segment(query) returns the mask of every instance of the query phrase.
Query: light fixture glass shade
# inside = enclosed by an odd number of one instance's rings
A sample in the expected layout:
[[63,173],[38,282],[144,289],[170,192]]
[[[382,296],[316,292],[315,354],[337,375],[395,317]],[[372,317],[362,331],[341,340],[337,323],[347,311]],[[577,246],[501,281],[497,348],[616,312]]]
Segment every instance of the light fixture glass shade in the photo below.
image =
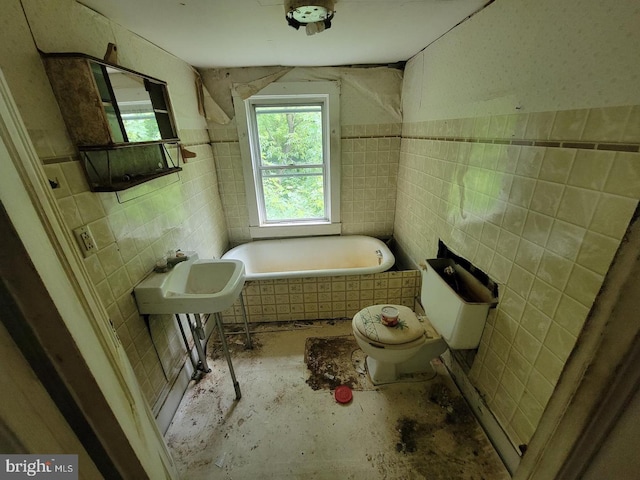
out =
[[294,19],[303,24],[312,23],[325,20],[328,16],[328,9],[322,6],[316,5],[310,5],[304,6],[292,10],[292,15]]
[[[307,34],[312,34],[331,27],[331,22],[335,12],[334,10],[335,0],[285,0],[284,4],[287,23],[297,30],[302,26],[311,26],[315,24],[317,25],[311,28],[314,33],[311,33],[307,27]],[[323,29],[318,24],[323,23]]]

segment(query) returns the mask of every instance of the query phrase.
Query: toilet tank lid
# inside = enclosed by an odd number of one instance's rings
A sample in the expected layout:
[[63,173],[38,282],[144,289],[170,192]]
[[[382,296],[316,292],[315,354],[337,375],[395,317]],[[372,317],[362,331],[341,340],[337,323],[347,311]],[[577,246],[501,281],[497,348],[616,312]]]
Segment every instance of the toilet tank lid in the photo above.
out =
[[399,345],[415,341],[425,333],[425,329],[423,325],[412,310],[406,306],[396,305],[390,305],[398,309],[399,313],[397,326],[387,326],[382,323],[381,318],[381,310],[388,304],[380,304],[367,307],[358,312],[354,317],[353,324],[362,335],[375,342],[392,345]]

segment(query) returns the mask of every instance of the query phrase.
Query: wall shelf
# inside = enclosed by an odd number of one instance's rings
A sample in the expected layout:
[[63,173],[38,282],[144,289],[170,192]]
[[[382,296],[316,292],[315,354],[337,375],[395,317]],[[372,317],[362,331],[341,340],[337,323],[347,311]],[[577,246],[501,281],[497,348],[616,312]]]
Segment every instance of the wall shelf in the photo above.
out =
[[[116,148],[88,148],[81,150],[82,165],[91,190],[95,192],[106,192],[121,191],[157,178],[182,171],[179,165],[181,151],[179,144],[168,144],[157,142],[151,142],[146,144]],[[175,162],[168,149],[170,145],[174,146],[175,156]]]

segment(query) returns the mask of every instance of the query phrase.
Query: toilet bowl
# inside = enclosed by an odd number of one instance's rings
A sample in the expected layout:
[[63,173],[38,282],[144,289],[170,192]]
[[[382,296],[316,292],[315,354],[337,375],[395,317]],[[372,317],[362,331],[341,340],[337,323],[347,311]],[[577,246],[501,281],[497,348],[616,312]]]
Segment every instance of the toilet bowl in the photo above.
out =
[[[430,362],[449,348],[458,349],[470,349],[478,346],[490,307],[495,306],[497,300],[486,287],[460,266],[448,259],[428,260],[422,274],[421,301],[427,316],[419,317],[407,306],[382,304],[365,307],[352,318],[352,331],[357,343],[366,355],[367,369],[372,382],[376,385],[400,381],[404,375],[433,371]],[[442,278],[441,273],[446,266],[454,267],[457,282],[464,283],[464,295],[457,292]],[[388,325],[383,322],[382,309],[388,306],[395,307],[399,312],[397,324]]]
[[357,343],[366,355],[367,370],[372,381],[376,385],[397,381],[403,375],[431,372],[430,361],[444,352],[448,347],[441,336],[437,334],[426,318],[418,318],[414,312],[408,307],[399,305],[391,305],[399,310],[398,324],[392,327],[384,325],[380,319],[382,308],[388,305],[374,305],[363,309],[355,315],[352,321],[353,333]]

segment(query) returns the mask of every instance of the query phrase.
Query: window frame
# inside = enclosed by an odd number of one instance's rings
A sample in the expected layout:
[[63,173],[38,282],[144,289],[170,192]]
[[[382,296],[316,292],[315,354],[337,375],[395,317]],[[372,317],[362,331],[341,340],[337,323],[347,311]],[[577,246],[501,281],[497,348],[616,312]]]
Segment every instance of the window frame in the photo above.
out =
[[[234,93],[234,103],[240,144],[249,221],[249,232],[252,238],[337,234],[341,233],[340,212],[340,147],[339,82],[274,82],[246,100]],[[296,104],[322,104],[323,126],[323,150],[325,201],[325,219],[292,221],[265,221],[261,212],[264,207],[261,178],[255,170],[260,164],[254,106],[293,105]]]

